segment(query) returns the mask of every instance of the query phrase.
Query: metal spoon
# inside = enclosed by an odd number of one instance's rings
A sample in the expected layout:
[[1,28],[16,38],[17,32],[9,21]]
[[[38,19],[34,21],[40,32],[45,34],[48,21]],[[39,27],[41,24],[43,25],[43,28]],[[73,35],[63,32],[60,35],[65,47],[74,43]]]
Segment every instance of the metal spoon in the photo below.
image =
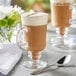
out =
[[59,67],[73,67],[75,65],[64,65],[68,63],[69,63],[71,59],[71,55],[66,55],[68,56],[64,56],[60,58],[57,62],[57,63],[49,65],[48,64],[45,68],[39,69],[38,69],[32,72],[31,75],[36,75],[41,73],[47,70],[51,67],[55,68],[54,69],[54,70],[58,68]]

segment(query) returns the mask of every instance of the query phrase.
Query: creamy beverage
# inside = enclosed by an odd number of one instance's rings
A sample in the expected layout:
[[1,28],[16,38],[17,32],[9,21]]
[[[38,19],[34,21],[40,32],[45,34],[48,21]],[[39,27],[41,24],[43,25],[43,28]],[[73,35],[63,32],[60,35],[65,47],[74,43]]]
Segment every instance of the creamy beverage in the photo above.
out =
[[45,13],[41,13],[33,12],[31,13],[26,13],[21,16],[22,24],[22,25],[26,30],[24,33],[24,42],[25,40],[28,44],[28,46],[27,50],[32,52],[32,57],[33,59],[37,59],[37,55],[38,57],[37,53],[38,55],[39,51],[41,51],[45,48],[46,44],[46,32],[48,19],[48,15]]
[[64,35],[65,28],[69,27],[70,26],[69,21],[71,18],[72,11],[71,6],[71,2],[70,1],[72,0],[52,0],[51,3],[51,17],[52,25],[53,25],[57,28],[59,28],[60,34],[63,35]]

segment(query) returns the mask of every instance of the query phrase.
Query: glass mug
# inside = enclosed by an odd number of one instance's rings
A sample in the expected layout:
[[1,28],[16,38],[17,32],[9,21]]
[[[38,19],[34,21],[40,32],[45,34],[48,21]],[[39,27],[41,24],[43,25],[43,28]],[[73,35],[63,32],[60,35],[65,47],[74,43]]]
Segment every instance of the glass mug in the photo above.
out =
[[[73,0],[50,0],[51,8],[51,21],[52,25],[56,27],[57,38],[55,38],[51,39],[51,44],[56,47],[63,49],[67,49],[65,50],[70,49],[70,44],[66,44],[69,43],[66,41],[68,41],[67,37],[68,27],[70,27],[71,23],[70,21],[72,17],[72,10]],[[70,39],[70,38],[69,37],[69,39]]]
[[18,33],[17,38],[17,42],[18,46],[26,51],[28,51],[28,56],[29,56],[31,60],[27,61],[25,61],[24,66],[28,68],[35,68],[33,69],[45,67],[47,64],[46,62],[40,60],[41,53],[40,55],[41,51],[43,51],[45,49],[46,45],[46,33],[48,18],[48,14],[47,13],[37,12],[27,12],[29,13],[25,13],[21,15],[22,24],[22,28]]

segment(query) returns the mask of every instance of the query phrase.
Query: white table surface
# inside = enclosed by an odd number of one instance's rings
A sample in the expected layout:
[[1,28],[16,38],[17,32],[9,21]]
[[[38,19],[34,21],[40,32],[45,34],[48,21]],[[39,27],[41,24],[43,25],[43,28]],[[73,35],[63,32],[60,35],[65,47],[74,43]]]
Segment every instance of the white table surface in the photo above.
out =
[[[57,52],[55,48],[54,48],[47,44],[47,47],[43,53],[42,52],[42,56],[41,59],[48,62],[50,64],[54,63],[61,57],[68,54],[71,54],[71,56],[72,54],[72,58],[70,62],[72,64],[76,64],[76,53],[72,53],[74,54],[68,53],[61,53]],[[17,64],[13,69],[8,75],[9,76],[32,76],[34,75],[30,75],[31,71],[31,69],[28,69],[26,68],[22,65],[24,61],[28,60],[27,54],[24,50],[23,53],[23,55],[19,62]],[[38,76],[76,76],[76,68],[65,68],[63,69],[64,68],[53,71],[50,70],[44,73],[37,75]],[[48,31],[47,34],[47,43],[49,42],[50,38],[49,37],[54,33],[56,32],[53,31]],[[48,45],[49,46],[51,47],[49,49]],[[63,51],[62,49],[61,51]]]
[[[23,55],[21,59],[11,72],[7,75],[10,76],[32,76],[34,75],[30,75],[31,71],[31,69],[28,69],[26,68],[22,65],[25,60],[28,60],[27,54],[24,52],[23,51]],[[53,71],[50,70],[44,73],[37,75],[38,76],[76,76],[76,68],[65,68],[63,69],[64,68]],[[68,54],[69,53],[63,54],[64,53],[59,53],[53,50],[53,48],[51,49],[49,49],[45,51],[42,55],[42,58],[41,59],[46,61],[50,64],[53,64],[54,63],[61,57]],[[75,53],[70,55],[72,55],[72,58],[70,62],[72,64],[76,64],[76,54]]]

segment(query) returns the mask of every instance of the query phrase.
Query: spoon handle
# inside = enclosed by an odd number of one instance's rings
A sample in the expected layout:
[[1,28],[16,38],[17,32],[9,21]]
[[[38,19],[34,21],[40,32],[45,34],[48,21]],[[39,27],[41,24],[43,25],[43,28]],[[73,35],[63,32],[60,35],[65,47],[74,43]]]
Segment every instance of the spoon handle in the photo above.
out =
[[55,65],[56,64],[50,64],[52,65],[48,65],[44,68],[38,69],[32,72],[31,75],[36,75],[42,73],[46,70]]
[[58,68],[65,68],[76,67],[76,65],[72,64],[66,65],[55,64],[57,65],[54,64],[53,65],[49,65],[44,68],[36,70],[31,73],[31,75],[36,75],[44,72],[50,68],[51,66],[51,70],[56,70]]
[[58,67],[62,67],[66,68],[71,67],[76,67],[76,65],[74,64],[70,64],[68,65],[58,65]]

